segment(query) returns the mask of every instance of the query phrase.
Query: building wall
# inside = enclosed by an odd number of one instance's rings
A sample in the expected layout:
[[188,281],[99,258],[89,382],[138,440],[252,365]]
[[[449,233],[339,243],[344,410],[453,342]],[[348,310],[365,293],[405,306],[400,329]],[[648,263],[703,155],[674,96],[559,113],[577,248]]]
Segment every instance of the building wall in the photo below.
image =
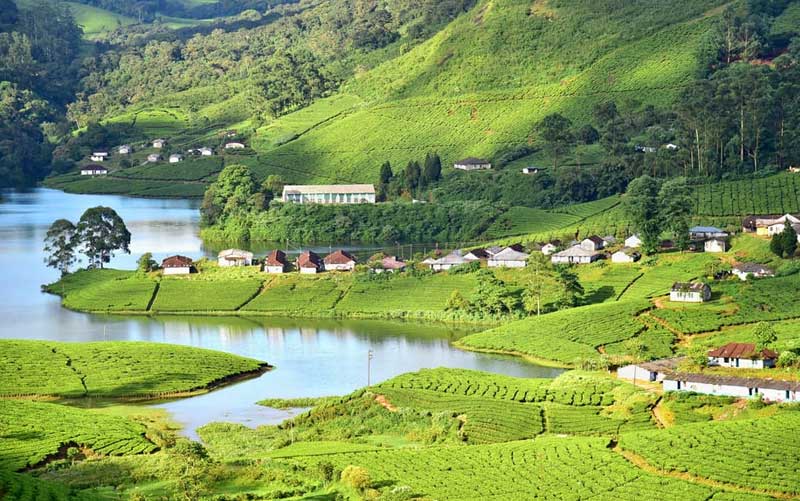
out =
[[663,391],[689,391],[704,394],[748,398],[757,394],[762,396],[765,400],[777,402],[786,401],[800,401],[800,393],[790,391],[787,399],[786,390],[782,390],[763,388],[751,388],[742,386],[720,385],[716,385],[705,383],[681,383],[678,389],[678,381],[668,379],[663,380]]
[[300,268],[300,270],[299,270],[301,274],[317,274],[318,272],[319,271],[315,268]]
[[285,271],[283,266],[265,266],[264,272],[271,274],[281,274]]
[[218,265],[221,267],[228,267],[249,266],[253,263],[251,259],[243,259],[231,260],[220,257],[218,260]]
[[351,262],[344,264],[325,264],[325,270],[330,271],[351,271],[355,268],[355,263]]
[[710,252],[714,253],[725,252],[726,250],[726,245],[721,243],[709,241],[705,243],[704,247],[706,252]]
[[617,263],[633,263],[634,261],[633,257],[630,256],[625,254],[624,253],[620,254],[615,253],[612,257],[612,262]]
[[523,268],[527,265],[525,261],[501,261],[489,259],[488,262],[488,267],[494,267],[517,268]]
[[628,380],[647,381],[655,381],[659,380],[660,375],[657,373],[643,368],[637,365],[634,364],[621,367],[617,370],[617,377]]
[[[762,369],[773,365],[771,361],[765,363],[765,361],[760,359],[753,360],[745,358],[728,358],[726,363],[726,358],[710,358],[709,360],[712,365],[716,365],[724,367],[728,367],[748,369]],[[738,359],[738,365],[736,364]]]
[[698,292],[692,292],[670,291],[670,301],[676,302],[680,302],[699,303],[704,302],[704,298],[702,294]]
[[163,268],[163,275],[185,275],[191,273],[191,267],[180,267],[176,268]]
[[491,170],[491,164],[470,165],[462,164],[455,164],[454,167],[455,169],[467,171],[484,170]]
[[376,203],[375,193],[349,193],[345,194],[329,193],[307,194],[288,193],[283,196],[283,201],[286,202],[303,204],[307,203],[324,204],[347,204]]

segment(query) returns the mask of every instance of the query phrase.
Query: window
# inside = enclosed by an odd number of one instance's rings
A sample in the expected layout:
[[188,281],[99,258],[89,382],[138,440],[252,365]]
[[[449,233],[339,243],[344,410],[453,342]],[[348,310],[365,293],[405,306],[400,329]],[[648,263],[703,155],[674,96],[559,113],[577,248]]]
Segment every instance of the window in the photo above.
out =
[[748,392],[749,396],[752,396],[754,393],[754,389],[752,388],[748,388]]
[[724,358],[724,363],[729,363],[729,358],[727,357]]
[[787,390],[785,392],[785,398],[786,400],[790,400],[791,399],[790,392],[791,391]]

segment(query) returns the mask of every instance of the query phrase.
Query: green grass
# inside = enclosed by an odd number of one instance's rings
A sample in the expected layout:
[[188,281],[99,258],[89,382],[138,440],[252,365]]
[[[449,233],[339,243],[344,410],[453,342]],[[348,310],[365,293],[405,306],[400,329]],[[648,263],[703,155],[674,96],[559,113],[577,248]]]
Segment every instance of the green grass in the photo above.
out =
[[524,207],[512,207],[495,221],[485,234],[486,238],[492,239],[525,234],[555,232],[578,222],[581,218],[571,214],[551,212],[539,209]]
[[176,183],[172,181],[158,181],[126,179],[121,179],[107,176],[87,178],[89,176],[82,176],[71,174],[49,178],[44,185],[48,187],[58,189],[71,193],[77,193],[82,194],[87,193],[113,195],[127,195],[145,197],[170,198],[199,198],[203,196],[207,185],[203,183]]
[[776,491],[793,494],[800,494],[800,480],[795,473],[796,466],[800,460],[796,430],[800,423],[800,412],[787,412],[775,416],[757,419],[715,423],[692,424],[669,429],[623,436],[619,446],[642,456],[651,464],[663,470],[685,472],[714,480],[759,490]]
[[255,360],[219,352],[175,345],[133,342],[64,343],[45,341],[28,341],[4,340],[0,343],[0,396],[14,396],[18,395],[66,397],[154,397],[164,394],[190,392],[205,389],[223,382],[226,378],[262,369],[261,363]]
[[318,277],[286,276],[276,277],[264,287],[264,291],[244,307],[244,311],[299,313],[311,313],[329,311],[333,309],[349,284],[349,277],[339,277],[332,274]]
[[154,293],[156,282],[149,278],[126,271],[107,269],[91,271],[79,271],[64,277],[60,282],[48,286],[48,291],[62,296],[64,306],[68,308],[85,311],[145,311]]
[[620,299],[650,298],[666,294],[675,282],[688,281],[703,275],[705,265],[716,259],[713,255],[702,253],[695,254],[667,254],[658,256],[654,264],[645,263],[642,277],[636,280],[624,293]]
[[623,432],[647,430],[655,428],[649,408],[645,405],[640,405],[635,413],[624,418],[619,418],[604,412],[605,408],[590,406],[570,406],[561,404],[549,403],[544,406],[544,414],[546,418],[546,428],[548,433],[576,435],[595,435],[616,436]]
[[454,275],[442,273],[423,277],[397,276],[385,281],[355,281],[337,306],[337,311],[349,313],[410,313],[443,312],[449,298],[453,291],[459,291],[466,299],[472,296],[476,283],[474,276],[466,274]]
[[755,214],[780,214],[800,212],[800,176],[788,173],[783,173],[759,179],[751,179],[699,185],[694,189],[695,213],[701,216],[741,216]]
[[0,469],[0,493],[3,493],[5,499],[17,501],[92,501],[98,498],[94,495],[77,491],[53,482],[41,480],[31,476],[12,472]]
[[248,279],[234,280],[230,279],[202,280],[202,273],[197,279],[177,278],[166,278],[162,279],[156,298],[152,306],[152,311],[159,312],[209,312],[232,311],[237,310],[257,294],[262,285],[262,281],[258,279]]
[[50,455],[57,454],[62,446],[68,444],[72,447],[87,447],[95,453],[105,455],[116,455],[150,453],[158,448],[144,437],[145,427],[123,418],[105,415],[85,410],[54,404],[12,400],[0,400],[0,465],[0,469],[18,470],[41,463]]
[[136,179],[152,180],[179,181],[200,181],[220,172],[223,167],[223,157],[218,157],[196,158],[189,157],[185,161],[175,164],[166,163],[152,164],[130,168],[120,171],[114,173],[114,176]]
[[644,325],[635,320],[635,316],[649,307],[649,302],[639,300],[609,303],[587,306],[561,311],[510,323],[495,329],[468,336],[459,340],[459,344],[469,349],[488,350],[517,353],[543,359],[551,360],[566,364],[571,364],[583,359],[591,359],[599,357],[598,347],[626,340],[634,336],[644,329]]

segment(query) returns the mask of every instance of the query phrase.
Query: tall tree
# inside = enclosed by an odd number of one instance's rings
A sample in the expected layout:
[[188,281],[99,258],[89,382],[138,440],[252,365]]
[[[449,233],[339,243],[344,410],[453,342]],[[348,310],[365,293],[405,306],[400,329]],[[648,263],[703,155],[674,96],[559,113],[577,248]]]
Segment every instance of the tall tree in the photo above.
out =
[[642,240],[642,249],[648,254],[657,251],[659,239],[662,228],[661,221],[661,212],[659,208],[659,184],[657,180],[646,175],[638,178],[631,182],[624,199],[624,208],[635,230]]
[[665,181],[661,187],[658,195],[660,211],[660,218],[665,229],[670,232],[677,247],[681,250],[687,250],[689,243],[689,227],[693,210],[693,205],[691,197],[691,189],[687,182],[686,178],[680,177]]
[[91,266],[102,268],[114,255],[114,251],[121,251],[125,253],[130,253],[129,247],[131,235],[122,219],[112,208],[99,206],[85,210],[77,225],[77,237],[82,247],[83,252],[89,260]]
[[424,163],[422,175],[422,181],[424,185],[428,185],[441,179],[441,172],[442,168],[441,163],[441,159],[437,153],[427,155]]
[[778,339],[777,333],[776,332],[772,325],[766,322],[760,322],[755,327],[753,333],[756,340],[756,344],[757,350],[761,350],[771,348]]
[[562,265],[556,267],[556,277],[561,289],[556,304],[559,309],[565,309],[577,306],[585,291],[577,275],[567,266]]
[[552,157],[554,170],[559,167],[561,157],[568,152],[570,147],[575,141],[572,131],[572,121],[560,114],[556,113],[544,117],[537,127],[537,131],[544,142],[545,149]]
[[420,185],[421,171],[421,167],[417,161],[410,161],[406,167],[405,172],[405,181],[407,190],[412,194]]
[[65,219],[58,219],[51,225],[46,234],[44,250],[46,254],[45,261],[48,267],[56,268],[61,272],[62,276],[68,273],[71,266],[76,262],[77,230],[76,226],[70,221]]

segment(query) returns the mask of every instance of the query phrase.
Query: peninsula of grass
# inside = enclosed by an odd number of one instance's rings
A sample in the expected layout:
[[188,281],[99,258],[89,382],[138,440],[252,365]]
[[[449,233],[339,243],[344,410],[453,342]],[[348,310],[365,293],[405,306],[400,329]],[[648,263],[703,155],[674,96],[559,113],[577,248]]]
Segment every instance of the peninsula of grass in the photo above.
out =
[[266,363],[230,354],[197,348],[156,343],[124,342],[67,343],[46,341],[0,340],[0,397],[80,398],[95,397],[114,399],[152,399],[201,393],[233,381],[261,374],[271,367]]

